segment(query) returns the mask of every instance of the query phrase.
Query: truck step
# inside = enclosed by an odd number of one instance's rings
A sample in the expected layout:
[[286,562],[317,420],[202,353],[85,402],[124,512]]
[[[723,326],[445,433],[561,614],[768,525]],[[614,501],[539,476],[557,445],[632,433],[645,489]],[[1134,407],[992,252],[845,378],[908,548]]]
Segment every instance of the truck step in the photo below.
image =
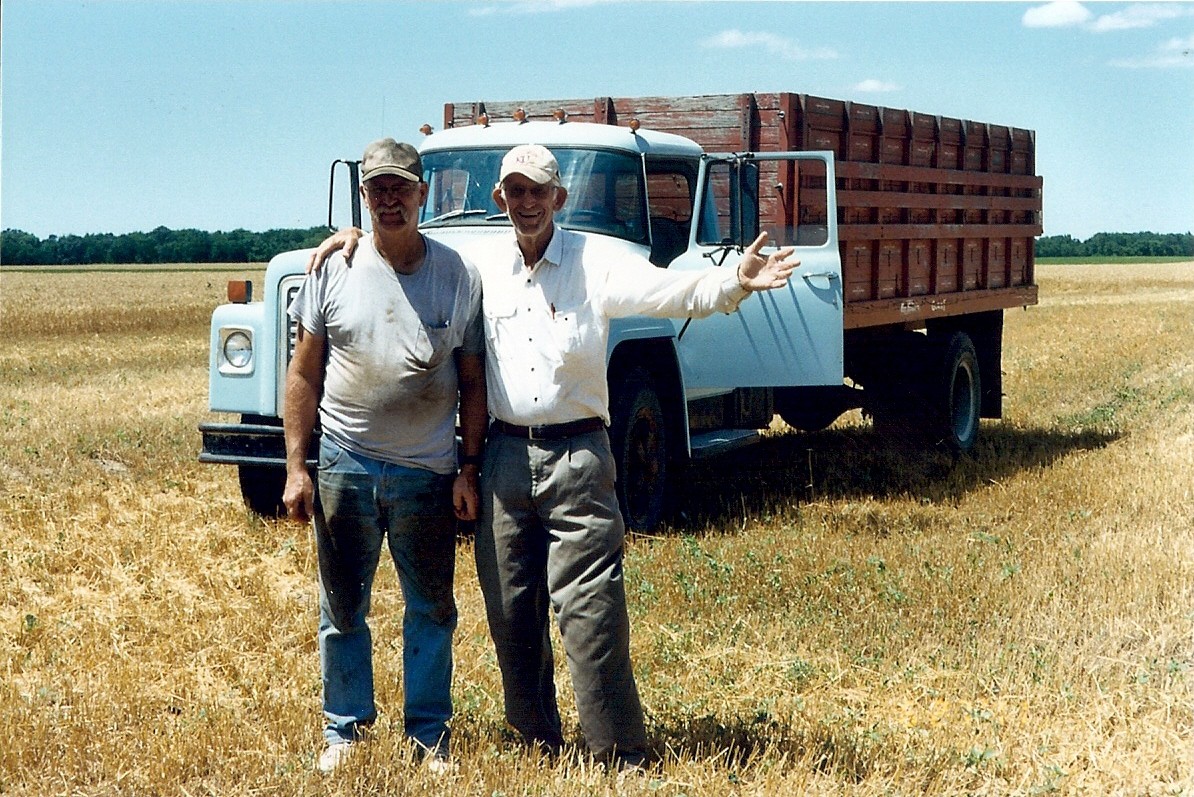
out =
[[702,459],[720,454],[756,443],[762,438],[758,430],[724,429],[702,432],[693,434],[690,439],[692,460]]

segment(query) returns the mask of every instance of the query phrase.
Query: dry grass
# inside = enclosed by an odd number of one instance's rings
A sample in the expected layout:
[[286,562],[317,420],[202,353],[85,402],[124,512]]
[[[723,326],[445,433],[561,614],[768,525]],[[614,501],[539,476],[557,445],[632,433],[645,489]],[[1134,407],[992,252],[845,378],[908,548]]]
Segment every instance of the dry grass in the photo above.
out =
[[[1006,420],[986,426],[978,453],[955,466],[881,446],[855,417],[820,435],[775,434],[764,445],[694,471],[684,515],[660,535],[631,539],[626,560],[635,658],[657,765],[625,791],[664,795],[1161,795],[1194,794],[1194,313],[1194,264],[1040,267],[1041,306],[1007,315],[1005,363]],[[199,273],[5,274],[0,275],[0,739],[0,795],[341,794],[582,795],[618,792],[616,780],[574,756],[542,764],[513,744],[502,722],[500,695],[467,539],[459,547],[456,735],[462,770],[440,782],[418,770],[400,736],[400,599],[393,571],[382,569],[373,614],[381,718],[364,756],[334,779],[311,772],[320,739],[314,562],[306,528],[250,518],[239,502],[233,469],[196,464],[197,423],[205,417],[207,319],[228,275]],[[560,671],[565,721],[576,738],[566,674]]]

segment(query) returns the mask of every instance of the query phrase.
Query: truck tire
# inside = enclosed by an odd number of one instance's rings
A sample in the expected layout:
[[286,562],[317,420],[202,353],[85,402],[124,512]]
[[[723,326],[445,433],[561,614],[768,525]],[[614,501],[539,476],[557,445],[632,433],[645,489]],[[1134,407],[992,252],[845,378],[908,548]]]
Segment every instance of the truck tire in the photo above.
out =
[[254,465],[238,465],[238,475],[242,497],[246,506],[254,513],[264,518],[274,518],[286,516],[286,510],[282,500],[286,479],[286,469],[281,467]]
[[611,445],[617,465],[617,494],[626,527],[645,532],[653,530],[662,520],[666,505],[668,477],[667,436],[662,406],[652,378],[645,368],[635,367],[614,385],[611,407]]
[[937,445],[954,454],[964,454],[972,449],[977,439],[980,425],[982,390],[978,358],[972,339],[964,332],[958,331],[939,340],[934,348],[938,354],[935,384],[930,383],[933,394],[928,397],[929,429]]
[[977,439],[981,409],[981,379],[976,351],[970,336],[959,330],[929,337],[918,335],[903,338],[898,349],[889,352],[889,367],[867,389],[871,396],[866,405],[877,434],[908,450],[926,447],[937,448],[955,456],[966,453],[972,449]]

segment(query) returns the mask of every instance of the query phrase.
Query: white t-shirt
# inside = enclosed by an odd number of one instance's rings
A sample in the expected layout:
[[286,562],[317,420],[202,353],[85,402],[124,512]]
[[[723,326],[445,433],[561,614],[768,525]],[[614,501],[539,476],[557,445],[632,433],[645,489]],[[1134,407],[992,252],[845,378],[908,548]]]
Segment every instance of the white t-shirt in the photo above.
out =
[[319,415],[323,433],[346,449],[378,460],[450,474],[455,470],[455,420],[459,397],[454,350],[483,355],[484,341],[480,311],[482,286],[476,269],[453,250],[424,236],[426,255],[420,268],[412,275],[398,274],[378,253],[370,236],[363,237],[350,267],[338,252],[318,271],[310,273],[287,312],[310,333],[327,339],[327,361]]

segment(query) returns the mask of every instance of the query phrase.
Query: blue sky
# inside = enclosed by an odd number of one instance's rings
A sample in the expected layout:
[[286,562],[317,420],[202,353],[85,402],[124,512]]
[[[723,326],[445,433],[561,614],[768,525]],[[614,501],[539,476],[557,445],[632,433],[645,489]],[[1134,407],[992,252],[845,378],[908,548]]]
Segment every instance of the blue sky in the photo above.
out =
[[383,135],[414,141],[423,122],[441,126],[443,102],[792,91],[1032,129],[1037,132],[1037,166],[1045,181],[1045,234],[1084,238],[1101,231],[1189,232],[1194,228],[1194,3],[626,2],[582,0],[471,2],[394,2],[347,0],[4,0],[2,10],[2,135],[0,139],[0,226],[45,236],[191,227],[214,231],[316,226],[326,218],[328,164],[337,157],[358,157],[366,143]]

